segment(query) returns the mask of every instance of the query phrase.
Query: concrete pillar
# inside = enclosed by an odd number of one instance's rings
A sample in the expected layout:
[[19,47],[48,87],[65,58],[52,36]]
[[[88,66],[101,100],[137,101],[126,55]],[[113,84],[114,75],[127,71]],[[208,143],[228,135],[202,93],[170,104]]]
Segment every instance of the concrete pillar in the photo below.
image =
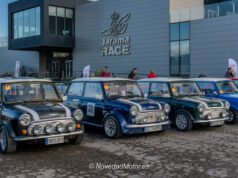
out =
[[47,67],[47,59],[48,55],[47,51],[40,51],[39,54],[40,59],[39,60],[39,76],[40,78],[44,78],[46,77]]

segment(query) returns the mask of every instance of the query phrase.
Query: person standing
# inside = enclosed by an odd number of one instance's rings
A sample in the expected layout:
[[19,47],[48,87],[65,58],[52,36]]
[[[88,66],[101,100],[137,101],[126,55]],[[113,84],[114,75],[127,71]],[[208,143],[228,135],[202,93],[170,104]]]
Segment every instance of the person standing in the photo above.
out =
[[206,75],[203,70],[202,73],[197,77],[202,78],[206,78]]
[[103,70],[100,75],[102,77],[112,77],[112,75],[108,66],[105,66]]
[[229,67],[225,75],[226,78],[234,78],[235,77],[231,67]]
[[148,76],[148,78],[157,78],[156,74],[155,74],[154,70],[151,70]]
[[133,70],[129,73],[128,78],[133,80],[137,80],[138,79],[137,74],[138,70],[137,72],[137,68],[133,68]]

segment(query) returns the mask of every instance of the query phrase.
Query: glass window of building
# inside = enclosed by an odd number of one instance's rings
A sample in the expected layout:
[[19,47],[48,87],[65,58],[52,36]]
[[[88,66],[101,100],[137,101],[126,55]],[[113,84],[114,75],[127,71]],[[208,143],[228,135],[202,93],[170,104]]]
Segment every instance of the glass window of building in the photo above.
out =
[[49,31],[51,35],[68,36],[73,36],[74,34],[74,11],[73,9],[65,8],[61,7],[49,6]]
[[36,9],[30,9],[30,36],[35,36],[36,34]]
[[19,12],[18,15],[18,38],[22,38],[23,36],[23,21],[24,23],[23,16],[23,12]]
[[66,13],[65,24],[65,35],[68,36],[73,36],[73,27],[74,29],[73,22],[73,15],[74,17],[73,10],[71,9],[66,9]]
[[23,11],[18,12],[13,14],[13,26],[12,35],[14,39],[22,38],[27,37],[33,36],[40,35],[40,7],[36,7],[36,8],[27,9]]
[[179,40],[179,23],[173,23],[175,24],[171,24],[170,27],[170,39],[171,41],[175,41]]
[[190,28],[190,23],[188,22],[182,22],[184,23],[180,23],[180,30],[179,28],[180,36],[180,40],[188,40],[189,38],[190,32],[189,34]]
[[57,34],[56,31],[56,7],[52,6],[49,6],[49,32],[51,35],[55,35]]
[[170,71],[170,75],[175,76],[189,76],[190,74],[190,47],[189,43],[190,35],[190,22],[183,22],[179,23],[174,23],[170,25]]
[[36,10],[36,35],[40,35],[40,29],[41,31],[40,26],[40,13],[41,15],[40,11],[40,7],[37,7]]
[[30,29],[29,22],[29,18],[30,20],[29,15],[29,10],[25,10],[27,11],[24,11],[24,37],[30,36],[29,35]]
[[60,35],[64,35],[65,18],[65,8],[57,7],[57,34]]
[[189,40],[185,40],[187,41],[180,41],[180,75],[185,76],[190,74],[190,51]]
[[170,45],[170,61],[171,69],[170,67],[171,73],[170,71],[171,75],[179,75],[179,62],[180,64],[179,59],[179,42],[171,42]]

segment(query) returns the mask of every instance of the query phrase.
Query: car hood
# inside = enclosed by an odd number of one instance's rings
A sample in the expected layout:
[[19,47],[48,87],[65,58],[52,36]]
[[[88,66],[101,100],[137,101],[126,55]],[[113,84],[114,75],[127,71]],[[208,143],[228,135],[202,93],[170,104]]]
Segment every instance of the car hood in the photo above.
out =
[[219,97],[220,98],[228,101],[232,103],[232,102],[236,102],[237,104],[238,100],[238,93],[233,93],[231,94],[220,94]]
[[157,102],[155,102],[149,99],[143,98],[136,98],[132,99],[118,99],[113,102],[117,102],[123,104],[129,105],[130,107],[135,105],[136,106],[140,109],[138,110],[151,110],[160,109],[162,108],[160,104]]
[[195,96],[191,97],[185,97],[181,98],[181,100],[190,102],[200,104],[204,104],[206,108],[220,107],[224,107],[224,103],[221,100],[208,98],[199,96]]
[[71,117],[71,113],[69,109],[67,107],[60,103],[52,103],[49,102],[45,103],[30,103],[14,105],[13,107],[23,113],[27,113],[31,115],[32,115],[33,119],[36,120],[52,119],[54,118],[56,119],[64,117]]

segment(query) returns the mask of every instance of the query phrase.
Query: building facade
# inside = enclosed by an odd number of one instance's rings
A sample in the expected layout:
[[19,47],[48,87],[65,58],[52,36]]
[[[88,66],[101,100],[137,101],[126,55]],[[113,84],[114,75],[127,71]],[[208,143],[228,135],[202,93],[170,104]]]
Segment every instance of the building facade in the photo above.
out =
[[8,23],[8,38],[9,50],[18,50],[19,53],[28,51],[38,54],[38,57],[33,57],[31,65],[38,63],[39,73],[40,77],[51,77],[61,79],[81,76],[81,72],[86,65],[91,65],[92,71],[96,71],[102,68],[106,65],[109,66],[112,72],[119,76],[126,76],[130,71],[134,67],[138,68],[141,76],[145,76],[153,68],[159,76],[171,76],[194,77],[203,72],[212,77],[219,77],[223,76],[228,66],[228,58],[238,59],[238,43],[236,39],[238,36],[237,26],[238,28],[238,0],[152,0],[101,0],[94,2],[83,0],[20,0],[9,4],[8,14],[9,18]]

